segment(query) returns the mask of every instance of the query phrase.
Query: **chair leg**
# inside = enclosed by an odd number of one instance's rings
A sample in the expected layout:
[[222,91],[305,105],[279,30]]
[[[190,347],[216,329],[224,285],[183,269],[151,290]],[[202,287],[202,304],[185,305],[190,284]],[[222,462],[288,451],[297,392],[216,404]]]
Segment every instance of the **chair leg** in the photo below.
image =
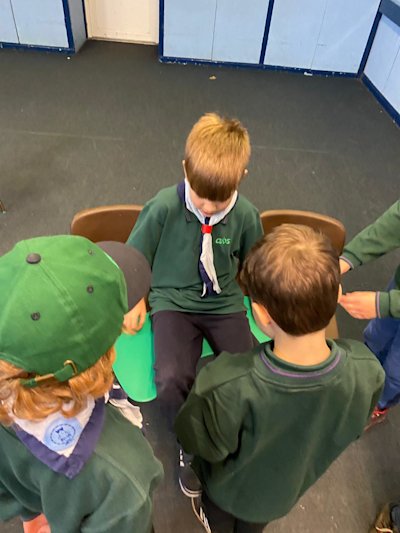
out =
[[2,201],[1,200],[0,198],[0,212],[5,213],[6,211],[5,207]]

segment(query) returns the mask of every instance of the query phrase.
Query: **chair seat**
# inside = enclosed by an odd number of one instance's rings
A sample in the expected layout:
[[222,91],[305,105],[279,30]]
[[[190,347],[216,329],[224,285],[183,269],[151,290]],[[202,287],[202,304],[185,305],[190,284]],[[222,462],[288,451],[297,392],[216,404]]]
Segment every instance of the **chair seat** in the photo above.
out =
[[[143,328],[135,335],[122,334],[116,344],[117,357],[114,367],[114,371],[117,378],[123,388],[131,399],[140,402],[147,402],[153,400],[157,395],[154,379],[154,356],[153,337],[150,316],[148,312]],[[251,331],[254,336],[260,343],[270,340],[258,327],[255,322],[252,314],[249,299],[245,296],[244,301],[246,308]],[[204,338],[202,350],[202,356],[203,358],[214,354],[208,342]]]

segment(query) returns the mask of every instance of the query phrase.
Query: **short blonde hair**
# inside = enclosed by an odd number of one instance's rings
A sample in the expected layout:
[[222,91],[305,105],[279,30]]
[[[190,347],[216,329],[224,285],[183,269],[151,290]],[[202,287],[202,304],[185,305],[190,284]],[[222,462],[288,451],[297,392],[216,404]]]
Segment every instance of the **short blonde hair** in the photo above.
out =
[[276,228],[255,245],[246,258],[241,276],[241,280],[244,284],[249,295],[254,301],[264,306],[278,326],[289,335],[299,336],[325,329],[336,310],[340,281],[339,257],[328,238],[308,227],[302,225],[282,224]]
[[[56,412],[61,412],[63,416],[70,418],[75,416],[86,407],[89,396],[95,399],[103,396],[111,389],[114,378],[112,367],[115,360],[115,348],[111,347],[93,366],[65,382],[50,381],[41,383],[36,388],[26,388],[21,383],[21,378],[29,378],[34,376],[8,362],[0,359],[0,423],[7,425],[12,424],[12,417],[34,421],[41,420]],[[72,409],[64,410],[64,404],[73,401]]]
[[249,135],[247,131],[238,120],[220,117],[217,113],[207,113],[200,118],[193,127],[186,141],[185,156],[185,165],[187,177],[191,187],[198,196],[213,201],[226,201],[237,189],[242,178],[249,160],[251,151]]

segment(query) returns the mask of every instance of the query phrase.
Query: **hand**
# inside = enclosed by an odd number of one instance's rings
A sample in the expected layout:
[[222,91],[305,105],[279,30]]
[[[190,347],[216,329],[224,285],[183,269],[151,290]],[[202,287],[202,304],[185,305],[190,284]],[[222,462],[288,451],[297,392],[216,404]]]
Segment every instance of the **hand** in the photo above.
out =
[[377,317],[376,302],[376,292],[368,291],[363,292],[359,292],[347,293],[340,298],[339,303],[352,317],[359,319],[371,319]]
[[340,272],[342,275],[349,271],[350,270],[350,266],[347,262],[342,259],[340,259],[339,262],[340,268]]
[[129,334],[134,334],[138,332],[143,327],[146,317],[146,303],[144,298],[138,302],[135,307],[134,307],[125,315],[123,324],[125,328]]

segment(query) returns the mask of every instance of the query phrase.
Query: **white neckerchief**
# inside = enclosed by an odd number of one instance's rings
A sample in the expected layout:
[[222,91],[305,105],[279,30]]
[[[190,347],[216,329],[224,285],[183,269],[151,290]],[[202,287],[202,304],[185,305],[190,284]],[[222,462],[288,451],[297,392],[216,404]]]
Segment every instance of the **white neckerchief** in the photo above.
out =
[[[88,398],[87,407],[71,418],[66,418],[59,412],[54,413],[39,421],[32,421],[14,417],[13,422],[26,433],[33,436],[48,448],[60,455],[68,457],[72,454],[82,432],[89,421],[95,406],[94,398]],[[64,406],[67,411],[72,402],[70,402]]]
[[[86,407],[72,418],[66,418],[59,412],[54,413],[42,420],[38,421],[31,421],[13,417],[13,422],[26,433],[33,436],[46,447],[60,455],[70,457],[74,450],[85,427],[89,422],[95,406],[95,402],[93,398],[89,396]],[[140,408],[129,403],[127,399],[111,399],[107,393],[104,399],[105,403],[109,403],[118,408],[122,415],[130,421],[135,426],[142,428],[142,417]],[[64,409],[68,411],[73,404],[70,402],[65,405]]]
[[[213,285],[213,290],[218,294],[222,292],[218,282],[217,274],[215,269],[212,242],[212,233],[203,233],[202,246],[200,260],[205,270]],[[205,224],[206,217],[202,214],[202,212],[193,205],[190,194],[190,185],[187,179],[185,179],[185,204],[187,209],[194,214],[201,224]],[[237,201],[238,193],[235,191],[229,204],[225,209],[209,217],[208,225],[213,226],[219,223],[232,209]],[[205,283],[203,283],[203,287],[202,296],[205,296],[207,287]]]

